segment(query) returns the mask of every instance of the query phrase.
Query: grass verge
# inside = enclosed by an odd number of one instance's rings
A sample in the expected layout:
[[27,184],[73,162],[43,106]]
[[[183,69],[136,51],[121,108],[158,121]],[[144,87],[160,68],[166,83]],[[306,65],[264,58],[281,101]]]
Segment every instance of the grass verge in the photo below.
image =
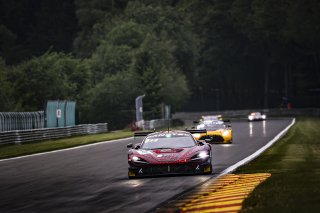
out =
[[22,144],[18,144],[0,145],[0,159],[2,159],[38,153],[55,150],[68,148],[82,145],[94,143],[104,141],[112,140],[129,137],[133,136],[133,133],[130,131],[116,131],[118,132],[113,132],[100,134],[96,134],[80,136],[71,137],[62,139],[53,140],[49,140],[41,142],[28,143]]
[[250,163],[238,169],[235,173],[252,173],[265,172],[272,173],[272,176],[256,188],[253,192],[244,202],[241,212],[319,212],[320,206],[320,118],[298,118],[296,124],[290,129],[285,137],[281,139],[274,145],[259,157]]

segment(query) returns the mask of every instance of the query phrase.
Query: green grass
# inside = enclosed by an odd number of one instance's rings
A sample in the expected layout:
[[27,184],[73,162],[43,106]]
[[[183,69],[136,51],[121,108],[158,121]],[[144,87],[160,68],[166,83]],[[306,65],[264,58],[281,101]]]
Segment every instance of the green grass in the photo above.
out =
[[320,118],[298,118],[296,123],[289,131],[286,136],[277,142],[274,146],[269,149],[262,155],[250,163],[238,169],[235,173],[250,173],[267,172],[272,174],[272,176],[256,188],[253,192],[245,201],[241,212],[302,212],[320,212]]
[[133,136],[133,132],[127,131],[119,131],[113,132],[100,134],[96,134],[81,136],[71,137],[62,139],[52,140],[46,140],[48,141],[30,143],[20,144],[0,145],[0,159],[20,156],[37,153],[67,148],[98,142],[111,140],[129,137]]

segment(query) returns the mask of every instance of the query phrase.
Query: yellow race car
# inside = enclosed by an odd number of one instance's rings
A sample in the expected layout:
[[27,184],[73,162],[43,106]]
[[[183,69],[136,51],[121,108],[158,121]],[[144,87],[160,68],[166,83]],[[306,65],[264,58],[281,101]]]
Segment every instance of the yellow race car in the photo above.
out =
[[196,133],[192,134],[195,139],[198,140],[206,140],[206,142],[211,143],[232,143],[232,129],[230,125],[226,125],[223,121],[217,120],[205,120],[201,122],[195,127],[195,129],[200,130],[207,130],[207,133]]
[[222,121],[223,120],[222,115],[204,115],[206,116],[202,116],[201,119],[203,121],[214,120],[218,120]]

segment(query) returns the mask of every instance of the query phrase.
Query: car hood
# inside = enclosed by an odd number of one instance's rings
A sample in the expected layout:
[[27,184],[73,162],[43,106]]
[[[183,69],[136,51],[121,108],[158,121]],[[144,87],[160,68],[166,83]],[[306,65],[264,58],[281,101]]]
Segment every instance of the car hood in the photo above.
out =
[[150,163],[160,163],[158,164],[164,163],[168,163],[177,162],[177,163],[181,162],[181,163],[189,161],[191,157],[195,155],[199,152],[205,150],[203,146],[194,146],[196,147],[184,148],[180,148],[160,149],[146,150],[142,149],[138,150],[134,150],[131,154],[141,158],[146,161]]

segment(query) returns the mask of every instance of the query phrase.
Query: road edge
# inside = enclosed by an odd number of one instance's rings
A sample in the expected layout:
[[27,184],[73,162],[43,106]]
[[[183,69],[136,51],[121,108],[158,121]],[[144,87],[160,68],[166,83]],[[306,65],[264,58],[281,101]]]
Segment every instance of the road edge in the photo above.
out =
[[47,151],[39,153],[32,154],[15,157],[10,158],[2,159],[0,161],[1,162],[7,161],[14,160],[31,157],[44,155],[54,153],[68,151],[77,149],[84,148],[92,146],[102,145],[106,143],[111,143],[120,141],[134,138],[132,137],[125,137],[127,138],[122,138],[118,139],[105,141],[93,143],[91,144],[82,145],[68,148],[55,150],[51,151]]
[[291,123],[284,129],[279,133],[270,141],[265,145],[252,154],[234,164],[221,172],[216,178],[220,177],[221,176],[232,172],[241,166],[248,163],[249,162],[256,158],[260,155],[266,150],[270,147],[287,133],[290,128],[295,124],[296,119],[294,118],[293,118]]

